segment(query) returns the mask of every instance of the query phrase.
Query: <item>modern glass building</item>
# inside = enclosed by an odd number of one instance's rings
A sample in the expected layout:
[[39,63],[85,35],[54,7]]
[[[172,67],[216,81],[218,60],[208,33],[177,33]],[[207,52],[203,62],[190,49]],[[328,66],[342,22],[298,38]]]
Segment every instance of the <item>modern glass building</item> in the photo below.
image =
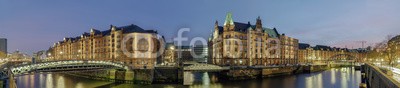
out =
[[0,51],[6,53],[7,53],[7,39],[5,38],[0,38]]
[[195,55],[193,55],[193,57],[194,61],[198,62],[207,63],[208,55],[208,47],[206,46],[201,45],[197,45],[193,47],[193,51]]

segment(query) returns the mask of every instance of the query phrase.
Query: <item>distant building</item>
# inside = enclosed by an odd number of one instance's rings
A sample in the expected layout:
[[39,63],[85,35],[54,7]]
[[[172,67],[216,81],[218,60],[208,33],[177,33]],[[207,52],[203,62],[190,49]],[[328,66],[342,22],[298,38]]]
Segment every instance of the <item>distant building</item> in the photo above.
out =
[[192,55],[194,60],[194,61],[199,62],[201,62],[206,63],[208,59],[208,47],[206,46],[201,45],[197,45],[193,47],[193,51],[196,56]]
[[13,60],[24,59],[32,59],[30,58],[32,57],[27,54],[23,53],[19,51],[14,51],[16,52],[11,53],[8,55],[9,59]]
[[176,49],[178,62],[184,62],[193,61],[193,57],[191,53],[192,52],[192,48],[189,46],[177,46]]
[[208,50],[207,46],[177,46],[173,43],[167,43],[165,49],[163,56],[162,63],[164,65],[177,65],[178,63],[185,62],[189,62],[193,61],[198,62],[207,62],[208,54]]
[[46,56],[47,52],[48,51],[43,50],[33,53],[33,59],[34,57],[37,62],[44,61],[47,59],[47,54]]
[[166,43],[165,50],[163,56],[163,60],[162,58],[161,64],[166,65],[173,66],[177,65],[177,54],[176,50],[177,50],[175,45],[173,44],[175,43]]
[[343,48],[339,48],[322,45],[311,46],[308,44],[303,43],[299,43],[298,57],[300,59],[298,59],[300,64],[326,64],[330,62],[330,61],[341,60],[345,60],[349,59],[349,56],[353,56],[350,58],[354,58],[355,60],[353,61],[359,61],[363,59],[364,55],[363,53],[365,52],[364,50],[352,49]]
[[6,55],[8,53],[7,48],[7,39],[5,38],[0,38],[0,51],[5,53]]

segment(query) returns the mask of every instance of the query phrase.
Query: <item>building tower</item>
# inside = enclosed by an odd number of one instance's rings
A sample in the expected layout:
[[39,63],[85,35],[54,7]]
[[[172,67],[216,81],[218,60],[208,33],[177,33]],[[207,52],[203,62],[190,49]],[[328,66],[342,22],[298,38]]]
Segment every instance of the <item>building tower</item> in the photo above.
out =
[[227,14],[224,25],[224,31],[230,31],[234,30],[234,26],[235,28],[234,22],[232,18],[232,14],[231,13],[227,13]]
[[262,29],[262,23],[259,15],[256,21],[256,29],[257,31],[261,31]]

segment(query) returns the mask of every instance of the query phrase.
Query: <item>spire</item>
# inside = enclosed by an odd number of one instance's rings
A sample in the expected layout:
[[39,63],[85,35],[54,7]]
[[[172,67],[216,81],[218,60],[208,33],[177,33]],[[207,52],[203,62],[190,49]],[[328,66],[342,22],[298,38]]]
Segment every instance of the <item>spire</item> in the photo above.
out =
[[114,31],[116,30],[116,26],[111,25],[111,30]]
[[218,21],[216,20],[214,28],[214,31],[218,31],[219,30],[218,27]]
[[215,26],[218,26],[218,21],[216,19]]
[[92,27],[90,30],[91,33],[94,33],[95,31],[94,27],[93,29]]
[[262,29],[262,23],[259,15],[256,21],[256,29]]
[[232,15],[229,11],[226,16],[225,22],[224,25],[231,24],[229,25],[234,25],[234,23],[232,22],[234,22],[232,18]]

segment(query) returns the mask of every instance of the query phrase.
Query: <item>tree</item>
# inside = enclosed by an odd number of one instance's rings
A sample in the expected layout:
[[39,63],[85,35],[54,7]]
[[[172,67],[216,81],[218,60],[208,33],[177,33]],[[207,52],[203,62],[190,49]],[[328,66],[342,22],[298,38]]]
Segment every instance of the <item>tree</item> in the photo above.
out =
[[395,37],[394,37],[389,40],[387,44],[389,46],[386,48],[387,58],[390,66],[392,66],[392,67],[396,65],[397,63],[396,64],[398,57],[399,59],[400,41],[400,35]]
[[4,52],[0,51],[0,58],[6,58],[7,56],[8,55]]
[[375,49],[372,50],[368,52],[367,53],[368,60],[366,60],[370,62],[374,62],[380,57],[380,53]]
[[[393,43],[388,42],[392,40],[392,36],[390,35],[388,35],[385,40],[382,41],[378,43],[374,46],[373,50],[368,53],[367,57],[372,60],[369,60],[373,62],[376,61],[383,62],[383,59],[388,64],[392,66],[394,61],[395,55],[394,57],[395,53],[394,55],[395,50],[391,47],[393,47],[392,44]],[[387,64],[385,63],[380,63],[383,64]]]

